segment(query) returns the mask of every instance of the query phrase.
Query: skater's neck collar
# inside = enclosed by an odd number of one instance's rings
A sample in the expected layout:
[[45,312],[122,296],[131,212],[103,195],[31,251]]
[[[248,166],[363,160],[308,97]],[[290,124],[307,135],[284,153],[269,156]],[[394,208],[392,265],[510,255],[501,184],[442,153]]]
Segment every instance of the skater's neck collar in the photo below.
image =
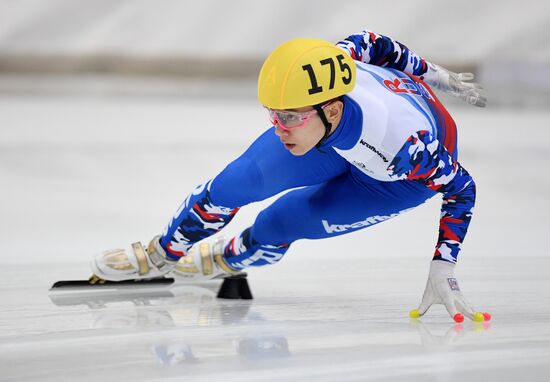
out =
[[354,100],[347,96],[343,96],[342,101],[344,105],[342,117],[337,127],[322,146],[329,146],[344,150],[351,149],[358,140],[361,133],[362,121],[362,114],[359,105]]

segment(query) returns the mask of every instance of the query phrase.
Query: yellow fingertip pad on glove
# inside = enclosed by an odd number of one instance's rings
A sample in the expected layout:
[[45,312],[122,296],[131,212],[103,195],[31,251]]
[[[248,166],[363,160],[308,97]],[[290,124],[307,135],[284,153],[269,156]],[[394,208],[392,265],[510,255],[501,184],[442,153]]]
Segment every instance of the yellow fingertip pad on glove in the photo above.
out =
[[420,317],[420,313],[419,313],[418,309],[414,309],[409,312],[410,319],[411,318],[416,319]]
[[480,312],[476,312],[474,315],[473,320],[475,322],[484,322],[485,320],[484,314]]

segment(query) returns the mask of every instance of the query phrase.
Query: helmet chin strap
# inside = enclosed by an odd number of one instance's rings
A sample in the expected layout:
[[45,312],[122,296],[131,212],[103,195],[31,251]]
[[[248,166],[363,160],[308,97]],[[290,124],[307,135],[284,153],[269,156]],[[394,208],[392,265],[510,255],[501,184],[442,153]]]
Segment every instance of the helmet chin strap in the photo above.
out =
[[321,139],[316,145],[316,149],[323,153],[325,153],[324,151],[320,149],[321,146],[326,140],[329,136],[331,132],[332,126],[332,124],[328,121],[323,109],[320,104],[312,106],[314,107],[314,108],[317,112],[325,127],[325,131],[324,135]]

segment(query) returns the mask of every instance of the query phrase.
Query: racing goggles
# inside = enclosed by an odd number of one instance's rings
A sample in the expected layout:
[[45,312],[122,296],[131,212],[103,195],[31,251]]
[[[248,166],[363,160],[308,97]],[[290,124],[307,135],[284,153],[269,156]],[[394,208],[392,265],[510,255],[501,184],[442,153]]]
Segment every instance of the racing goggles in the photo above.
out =
[[[285,130],[292,130],[292,129],[305,127],[308,122],[317,112],[315,109],[310,111],[303,112],[299,112],[283,110],[276,110],[267,108],[269,115],[270,120],[272,124],[276,124]],[[331,101],[321,106],[323,108],[329,105],[333,101]]]

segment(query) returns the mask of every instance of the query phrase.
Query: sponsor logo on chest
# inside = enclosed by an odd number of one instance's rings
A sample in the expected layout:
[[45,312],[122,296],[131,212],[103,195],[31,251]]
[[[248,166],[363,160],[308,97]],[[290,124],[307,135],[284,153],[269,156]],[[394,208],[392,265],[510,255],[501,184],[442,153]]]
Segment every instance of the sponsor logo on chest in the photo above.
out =
[[364,146],[375,153],[386,163],[388,162],[388,159],[375,147],[371,145],[362,139],[360,140],[360,144]]

